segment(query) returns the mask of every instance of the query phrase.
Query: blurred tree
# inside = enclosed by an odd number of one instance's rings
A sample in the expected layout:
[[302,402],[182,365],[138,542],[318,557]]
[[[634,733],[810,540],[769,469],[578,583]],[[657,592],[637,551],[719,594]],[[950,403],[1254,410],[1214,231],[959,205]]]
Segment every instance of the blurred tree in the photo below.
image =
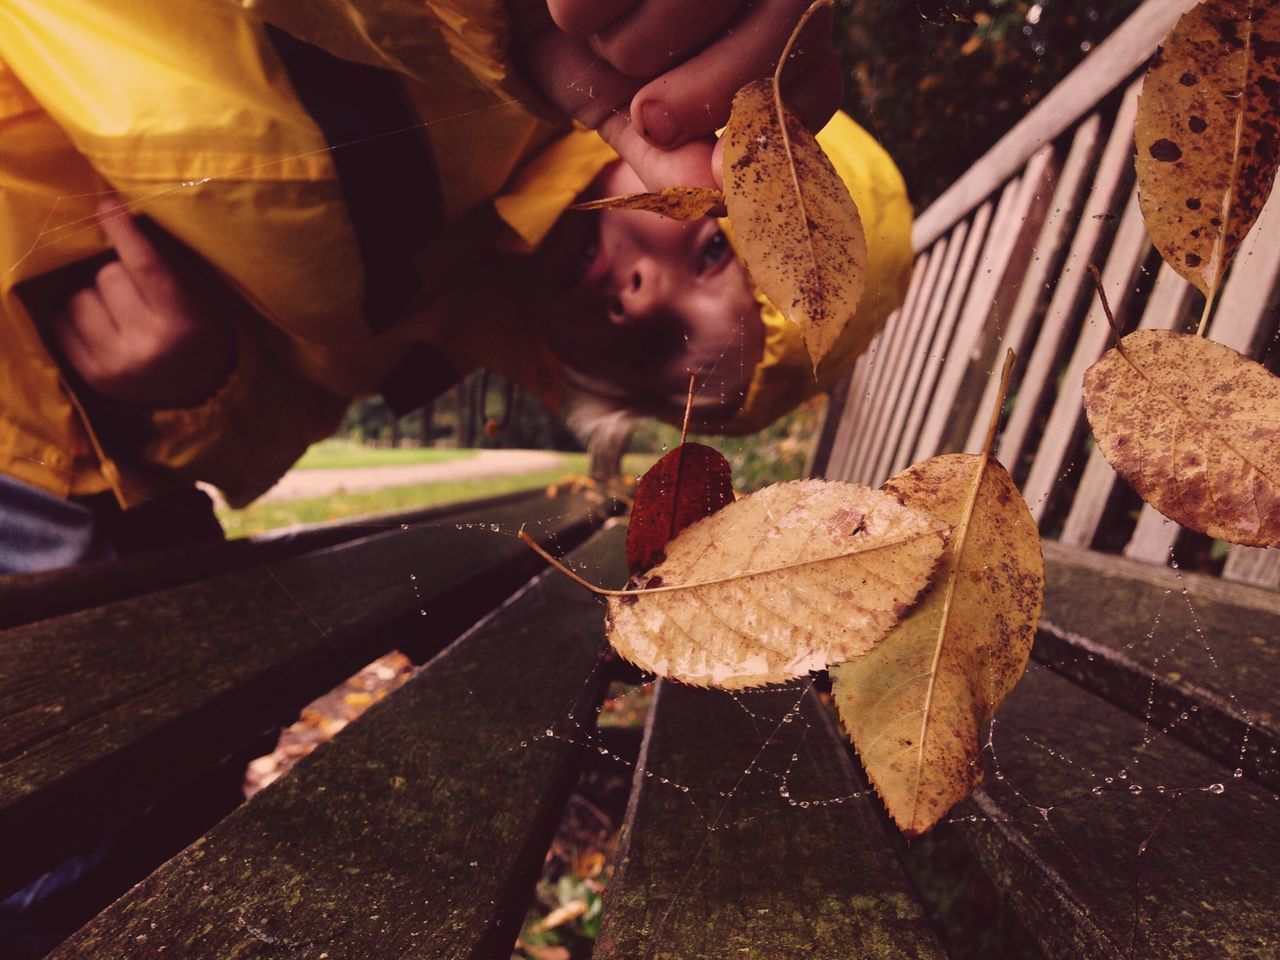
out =
[[1140,5],[1139,0],[847,0],[839,0],[846,9],[840,27],[841,53],[848,72],[845,109],[875,134],[902,168],[917,211],[923,210]]

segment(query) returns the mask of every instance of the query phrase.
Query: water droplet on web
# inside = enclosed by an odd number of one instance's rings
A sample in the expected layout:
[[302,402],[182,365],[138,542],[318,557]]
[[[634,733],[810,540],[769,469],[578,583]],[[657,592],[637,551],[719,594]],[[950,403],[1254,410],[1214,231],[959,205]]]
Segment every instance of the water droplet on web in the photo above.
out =
[[1107,784],[1111,784],[1114,782],[1114,778],[1113,778],[1109,776],[1104,778],[1104,782]]
[[1091,792],[1095,795],[1102,795],[1104,791],[1101,786],[1094,786]]
[[1225,792],[1225,786],[1221,783],[1215,783],[1206,788],[1210,792],[1216,794],[1221,794]]
[[1184,721],[1189,719],[1189,713],[1183,711],[1180,715],[1180,719]]
[[1127,769],[1123,769],[1116,775],[1119,779],[1123,780],[1127,779],[1128,775]]
[[500,527],[498,523],[493,523],[489,525],[490,530],[495,533],[500,531]]
[[409,529],[409,525],[406,523],[402,523],[400,526],[401,530],[407,531]]
[[1134,795],[1140,795],[1143,791],[1143,787],[1139,784],[1136,783],[1129,786],[1129,792]]
[[793,716],[789,712],[782,717],[782,722],[787,723],[792,722]]
[[806,801],[800,801],[798,805],[803,809],[808,809],[810,806],[810,802]]
[[415,574],[410,574],[408,578],[411,582],[416,580],[417,578]]
[[1244,772],[1242,768],[1235,768],[1233,775],[1235,779],[1240,779],[1244,776]]
[[544,735],[548,737],[553,737],[554,733],[553,729],[549,727],[544,731]]
[[428,615],[427,611],[425,609],[421,609],[419,610],[420,616],[424,617]]

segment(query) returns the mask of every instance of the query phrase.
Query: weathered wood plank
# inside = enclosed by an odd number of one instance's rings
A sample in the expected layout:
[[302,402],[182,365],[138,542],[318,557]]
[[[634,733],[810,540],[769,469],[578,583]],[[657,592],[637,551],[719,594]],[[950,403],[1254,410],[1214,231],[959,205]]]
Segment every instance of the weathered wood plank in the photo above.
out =
[[946,359],[969,285],[989,228],[994,207],[993,201],[987,200],[975,213],[969,225],[960,260],[953,277],[941,318],[928,345],[924,368],[920,375],[906,420],[898,436],[891,474],[896,473],[910,464],[920,428],[928,412],[940,371]]
[[456,504],[319,523],[303,527],[209,545],[156,552],[118,560],[104,561],[38,573],[0,576],[0,629],[98,606],[251,567],[280,562],[288,557],[346,542],[400,526],[442,522],[466,512],[475,520],[488,511],[511,503],[543,497],[543,490],[532,490]]
[[[1027,170],[1024,176],[1013,179],[1004,186],[986,239],[941,369],[928,412],[923,423],[911,458],[915,463],[941,452],[940,443],[946,425],[952,417],[958,389],[969,367],[1007,265],[1009,254],[1020,233],[1031,198],[1038,183],[1030,182],[1033,171]],[[1043,172],[1043,154],[1039,169],[1036,174]]]
[[820,474],[830,479],[847,479],[846,467],[852,452],[852,445],[857,435],[856,426],[863,404],[866,380],[869,375],[869,357],[867,351],[859,356],[847,377],[847,385],[842,406],[829,406],[827,422],[836,417],[835,432],[830,454],[820,467]]
[[1005,180],[1016,172],[1036,150],[1057,138],[1143,65],[1183,12],[1195,5],[1196,0],[1149,0],[1049,93],[1017,126],[981,158],[918,219],[912,235],[916,250],[923,248],[964,217]]
[[[1087,463],[1076,491],[1059,540],[1067,545],[1089,547],[1097,533],[1109,500],[1119,481],[1117,476],[1099,449],[1095,445],[1090,451]],[[1195,290],[1167,264],[1163,262],[1138,326],[1143,329],[1168,330],[1183,326],[1190,315],[1190,309],[1195,299]]]
[[[134,956],[143,944],[148,955],[205,958],[285,956],[507,958],[594,720],[603,643],[603,609],[588,592],[550,571],[432,661],[420,674],[134,889],[51,954],[56,959]],[[625,579],[622,529],[596,537],[573,556],[606,582]]]
[[1280,858],[1280,801],[1265,789],[1104,702],[1047,669],[1032,667],[1005,703],[993,728],[989,753],[996,765],[974,797],[956,811],[959,819],[976,818],[957,825],[1051,960],[1077,960],[1082,957],[1124,960],[1275,957],[1275,918],[1280,908],[1280,887],[1275,883],[1274,866]]
[[1236,545],[1231,548],[1222,575],[1227,580],[1275,590],[1280,588],[1280,556],[1275,549],[1244,547]]
[[580,541],[595,520],[594,508],[579,496],[513,504],[483,513],[482,521],[410,527],[213,580],[0,632],[0,833],[10,840],[0,864],[0,889],[13,889],[188,777],[209,767],[273,724],[292,721],[297,709],[394,645],[436,649],[489,610],[542,564],[513,534],[522,522],[539,538],[562,546]]
[[1007,186],[978,271],[970,291],[949,356],[936,389],[933,406],[921,432],[914,456],[917,461],[942,453],[958,452],[978,411],[976,407],[982,391],[979,379],[973,375],[973,364],[990,363],[1005,314],[1009,310],[1010,279],[1021,273],[1030,254],[1028,240],[1038,232],[1044,208],[1043,194],[1048,188],[1047,178],[1051,176],[1052,146],[1046,146],[1032,157],[1020,178]]
[[941,270],[918,339],[903,376],[898,398],[887,424],[880,455],[875,464],[875,474],[887,477],[891,475],[895,457],[910,414],[916,399],[920,383],[954,283],[962,251],[966,248],[969,223],[962,220],[951,232],[937,241],[938,247],[945,245],[946,251]]
[[893,386],[891,376],[896,361],[906,349],[906,332],[913,318],[922,307],[921,302],[929,277],[930,251],[917,254],[907,294],[901,309],[894,314],[879,335],[879,347],[869,381],[867,393],[867,415],[863,420],[853,451],[853,473],[862,474],[863,465],[872,453],[872,437],[874,426],[885,403],[885,395]]
[[679,960],[754,957],[782,960],[823,957],[942,958],[938,944],[892,851],[868,791],[855,775],[846,749],[813,692],[796,686],[731,695],[662,683],[653,706],[624,829],[619,868],[608,891],[602,928],[594,956],[599,960]]
[[[1080,331],[1066,369],[1060,379],[1060,386],[1023,489],[1023,494],[1034,518],[1039,521],[1046,515],[1051,495],[1085,423],[1082,399],[1084,371],[1098,359],[1111,342],[1113,335],[1100,301],[1096,299]],[[1126,313],[1133,299],[1143,262],[1151,246],[1141,214],[1135,189],[1126,208],[1102,273],[1102,283],[1118,322],[1124,326]]]
[[1006,332],[1011,314],[1017,305],[1026,282],[1026,274],[1037,256],[1036,242],[1051,208],[1060,161],[1055,145],[1047,145],[1032,158],[1024,172],[1024,187],[1018,203],[1022,208],[1019,221],[1010,226],[1011,238],[1004,257],[997,268],[998,280],[993,283],[986,315],[976,317],[967,366],[958,371],[959,379],[953,390],[952,415],[943,425],[936,449],[944,453],[980,449],[985,436],[980,437],[974,447],[967,446],[970,433],[978,433],[980,424],[989,418],[990,406],[982,407],[982,401],[993,380],[998,383],[1007,347]]
[[1275,593],[1195,574],[1046,542],[1046,602],[1036,646],[1037,658],[1150,724],[1153,731],[1164,731],[1276,790],[1280,790],[1280,697],[1274,679],[1280,672],[1280,598]]
[[1015,404],[999,441],[997,457],[1016,479],[1022,476],[1021,458],[1031,443],[1033,428],[1043,403],[1055,386],[1055,367],[1075,331],[1094,288],[1086,268],[1098,259],[1099,251],[1112,234],[1111,222],[1124,205],[1132,178],[1132,130],[1136,115],[1137,87],[1133,86],[1123,96],[1103,153],[1093,177],[1092,187],[1077,226],[1065,264],[1054,285],[1053,295],[1020,384]]
[[921,344],[935,296],[948,247],[948,238],[943,236],[932,249],[917,259],[917,270],[924,269],[926,273],[915,308],[909,315],[904,313],[904,321],[901,325],[901,342],[887,374],[886,388],[868,426],[868,445],[862,473],[867,476],[875,477],[886,446],[889,441],[888,426],[895,412],[906,400],[903,394],[904,375],[915,356],[922,350]]
[[[1056,179],[1048,214],[1034,245],[1034,254],[1023,278],[1002,337],[1003,344],[1015,352],[1016,358],[1012,382],[1015,386],[1020,380],[1039,326],[1033,321],[1042,316],[1052,293],[1053,281],[1061,267],[1089,186],[1087,174],[1095,168],[1101,146],[1101,118],[1095,113],[1088,116],[1074,133],[1066,158]],[[992,369],[978,407],[979,411],[990,410],[995,403],[1000,381],[1000,365]],[[965,445],[965,450],[979,450],[985,438],[986,421],[979,415],[974,420]]]
[[821,428],[811,448],[806,461],[804,476],[826,476],[831,462],[838,448],[841,426],[841,413],[847,405],[850,385],[854,377],[854,370],[850,370],[838,379],[828,394],[826,410]]

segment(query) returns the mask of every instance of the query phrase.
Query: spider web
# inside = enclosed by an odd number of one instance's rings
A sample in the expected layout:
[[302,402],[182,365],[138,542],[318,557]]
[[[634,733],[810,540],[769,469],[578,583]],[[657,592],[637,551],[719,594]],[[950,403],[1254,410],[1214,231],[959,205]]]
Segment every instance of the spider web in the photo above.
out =
[[[1223,824],[1260,822],[1255,806],[1275,822],[1280,797],[1271,788],[1278,768],[1275,745],[1267,747],[1261,763],[1249,759],[1256,711],[1232,691],[1230,666],[1240,652],[1219,649],[1219,640],[1202,627],[1201,602],[1180,567],[1178,545],[1169,561],[1177,582],[1165,588],[1147,630],[1120,650],[1147,674],[1145,698],[1136,717],[1098,701],[1093,717],[1058,709],[1055,699],[1066,694],[1062,676],[1082,667],[1079,649],[1035,658],[1010,703],[986,728],[981,757],[985,785],[976,797],[957,806],[938,827],[936,839],[903,851],[920,885],[938,902],[937,886],[945,886],[954,872],[948,862],[970,829],[979,827],[976,846],[1014,829],[1022,835],[1050,839],[1070,873],[1063,882],[1119,892],[1118,914],[1131,918],[1126,948],[1146,957],[1148,930],[1167,906],[1155,898],[1167,892],[1162,870],[1181,877],[1188,857],[1231,833]],[[742,693],[707,692],[704,696],[727,701],[756,735],[747,745],[748,763],[699,777],[671,777],[663,757],[648,760],[619,749],[569,712],[535,739],[511,743],[512,750],[529,749],[539,738],[571,743],[652,790],[664,791],[688,807],[708,836],[748,826],[735,801],[748,792],[771,794],[791,814],[859,804],[880,809],[870,787],[815,793],[798,784],[797,771],[807,763],[831,763],[819,725],[800,708],[811,692],[825,700],[820,681],[809,680],[789,688]],[[1161,700],[1168,664],[1183,660],[1189,649],[1204,660],[1216,688],[1225,688],[1227,710],[1246,719],[1232,746],[1236,763],[1224,766],[1185,746],[1178,734],[1196,724],[1202,705],[1194,703],[1168,717]],[[667,923],[679,909],[678,894],[699,884],[706,866],[700,849],[690,850],[674,896],[654,927],[648,955],[676,947]],[[61,204],[84,197],[57,199],[26,254],[8,270],[16,270],[26,259],[95,225],[89,220],[58,221]],[[1240,893],[1227,877],[1207,882],[1210,898],[1198,904],[1207,914],[1229,910]],[[203,186],[207,178],[167,188],[130,204],[134,214],[173,192]],[[415,602],[421,595],[413,557],[406,552],[401,583]],[[495,537],[515,537],[512,525],[496,520],[468,525]],[[1057,483],[1082,469],[1086,448],[1071,455]],[[617,695],[606,709],[650,696],[645,687]],[[1273,640],[1259,639],[1260,670],[1275,653]],[[1257,840],[1268,855],[1280,855],[1275,831]],[[1263,363],[1275,368],[1278,340],[1272,336]],[[282,582],[277,581],[285,601],[311,615]],[[943,921],[957,937],[964,921],[944,916]],[[967,934],[984,950],[990,930]],[[1245,943],[1242,948],[1263,956],[1269,945]],[[376,521],[365,526],[370,533],[387,529]],[[312,617],[316,631],[326,636],[325,626]],[[1098,924],[1117,929],[1108,916]],[[1078,730],[1057,726],[1062,722],[1080,725]],[[1091,664],[1100,653],[1082,655]]]

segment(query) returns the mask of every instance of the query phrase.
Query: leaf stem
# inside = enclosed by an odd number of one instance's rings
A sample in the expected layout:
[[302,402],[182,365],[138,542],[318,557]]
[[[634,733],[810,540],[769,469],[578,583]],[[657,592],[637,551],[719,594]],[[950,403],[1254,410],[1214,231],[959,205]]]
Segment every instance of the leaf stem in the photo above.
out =
[[1211,313],[1216,297],[1218,288],[1215,284],[1210,290],[1206,297],[1206,302],[1199,325],[1196,332],[1196,336],[1201,337],[1205,336]]
[[683,445],[686,441],[690,419],[696,381],[696,374],[690,374],[690,377],[685,411],[681,429],[680,445]]
[[993,407],[983,448],[983,456],[989,458],[993,447],[998,425],[1007,395],[1008,388],[1015,359],[1015,352],[1011,348],[1006,351],[998,392]]
[[1094,264],[1090,263],[1087,268],[1092,277],[1105,314],[1111,329],[1116,348],[1123,352],[1121,345],[1122,334],[1108,300],[1099,270]]
[[805,559],[761,570],[749,570],[707,580],[690,583],[663,585],[637,589],[613,589],[603,588],[590,583],[571,570],[544,549],[521,528],[516,536],[557,570],[579,585],[600,596],[615,597],[632,597],[688,590],[728,583],[826,562],[844,559],[855,555],[872,553],[878,550],[895,547],[930,535],[944,533],[945,523],[942,527],[926,529],[908,534],[896,540],[887,541],[813,560]]
[[819,8],[833,6],[835,0],[815,0],[807,9],[798,21],[781,53],[774,72],[774,81],[775,91],[780,89],[782,71],[789,58],[791,51],[797,40],[800,33]]
[[555,569],[579,585],[597,595],[606,596],[626,596],[630,591],[618,591],[599,587],[587,581],[567,567],[543,548],[521,527],[517,534],[518,538]]

